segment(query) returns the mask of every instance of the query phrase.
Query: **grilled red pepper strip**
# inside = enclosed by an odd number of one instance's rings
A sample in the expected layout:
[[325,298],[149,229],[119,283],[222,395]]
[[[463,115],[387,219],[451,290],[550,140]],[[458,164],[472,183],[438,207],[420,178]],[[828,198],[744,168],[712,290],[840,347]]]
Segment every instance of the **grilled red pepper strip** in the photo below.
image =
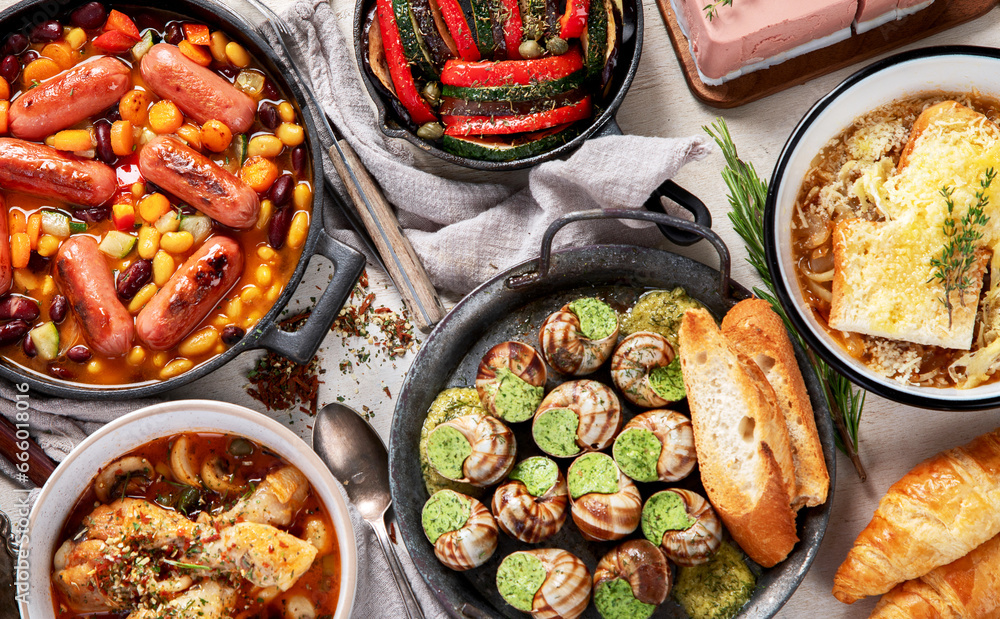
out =
[[436,116],[431,108],[418,92],[404,54],[400,37],[394,18],[392,0],[377,0],[377,11],[386,59],[390,74],[397,96],[415,123],[419,125],[436,120]]
[[566,8],[563,15],[559,20],[560,30],[559,37],[566,40],[580,37],[586,25],[589,11],[590,0],[567,0]]
[[558,125],[588,118],[592,112],[590,95],[575,104],[529,115],[501,117],[477,116],[443,116],[442,121],[446,127],[445,134],[452,136],[485,135],[501,135],[536,131]]
[[481,55],[463,10],[457,0],[438,0],[438,4],[442,17],[462,59],[468,61],[476,61],[480,59]]
[[447,61],[441,75],[441,83],[446,85],[468,87],[489,87],[523,85],[549,81],[565,77],[583,68],[583,61],[579,49],[574,46],[566,54],[535,59],[521,60],[469,62],[453,59]]
[[505,19],[503,27],[505,45],[508,59],[519,60],[522,58],[519,52],[519,47],[523,38],[523,27],[519,3],[519,0],[500,0],[500,2]]

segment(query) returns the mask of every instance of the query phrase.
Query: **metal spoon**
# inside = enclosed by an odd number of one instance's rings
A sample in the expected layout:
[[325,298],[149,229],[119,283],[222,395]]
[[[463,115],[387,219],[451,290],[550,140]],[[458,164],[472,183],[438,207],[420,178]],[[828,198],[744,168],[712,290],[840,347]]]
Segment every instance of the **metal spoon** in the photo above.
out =
[[342,483],[349,498],[374,531],[386,558],[404,603],[409,618],[423,619],[424,615],[398,559],[394,545],[390,542],[385,524],[385,514],[391,503],[388,467],[388,453],[381,439],[371,425],[352,409],[337,403],[332,403],[320,410],[315,420],[312,437],[313,448],[338,480]]

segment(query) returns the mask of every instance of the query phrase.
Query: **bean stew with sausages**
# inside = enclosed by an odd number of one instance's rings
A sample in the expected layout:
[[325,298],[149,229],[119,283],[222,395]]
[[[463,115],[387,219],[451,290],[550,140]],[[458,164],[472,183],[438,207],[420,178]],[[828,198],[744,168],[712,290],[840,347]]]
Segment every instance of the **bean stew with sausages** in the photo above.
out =
[[60,380],[103,385],[125,385],[164,380],[182,374],[238,343],[265,315],[284,290],[298,262],[309,230],[313,189],[304,130],[293,105],[243,46],[208,26],[161,11],[125,9],[90,1],[59,17],[6,36],[0,49],[0,353],[9,362]]

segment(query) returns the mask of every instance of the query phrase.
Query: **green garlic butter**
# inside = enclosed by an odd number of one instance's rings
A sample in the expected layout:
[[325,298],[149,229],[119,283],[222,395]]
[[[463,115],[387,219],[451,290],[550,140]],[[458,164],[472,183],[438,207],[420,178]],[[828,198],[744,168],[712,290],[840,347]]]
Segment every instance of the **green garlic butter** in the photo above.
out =
[[755,578],[738,551],[730,543],[723,542],[719,550],[707,563],[693,567],[679,567],[678,577],[672,595],[684,608],[691,619],[729,619],[737,614],[752,596],[756,583]]
[[649,331],[657,333],[663,336],[676,348],[678,341],[677,332],[684,314],[687,309],[704,307],[700,302],[689,296],[683,288],[678,287],[670,291],[664,290],[652,291],[643,295],[623,319],[621,329],[622,336],[641,331]]
[[532,427],[533,438],[540,449],[549,454],[559,457],[568,457],[578,454],[581,450],[576,441],[579,424],[579,417],[573,410],[556,408],[544,411],[535,420]]
[[516,552],[503,559],[497,571],[496,582],[499,593],[511,605],[521,611],[528,612],[532,610],[534,597],[546,579],[546,571],[541,561],[530,553],[522,552]]
[[494,400],[494,407],[501,418],[509,422],[515,423],[524,421],[531,418],[544,397],[544,387],[535,387],[516,375],[507,368],[502,368],[497,372],[496,383],[496,396]]
[[630,428],[619,435],[615,440],[612,452],[613,456],[621,471],[636,481],[645,482],[651,482],[658,480],[657,463],[662,450],[662,444],[652,431],[644,428]]
[[509,475],[510,479],[522,482],[530,494],[535,497],[540,497],[556,484],[559,472],[556,463],[546,457],[536,456],[520,461],[512,470]]
[[655,605],[642,602],[635,598],[630,585],[627,581],[620,578],[601,582],[594,591],[594,602],[598,611],[604,619],[648,619],[656,609]]
[[641,525],[644,536],[652,543],[658,546],[662,544],[663,536],[667,531],[686,530],[695,524],[695,520],[688,515],[683,498],[677,493],[668,490],[659,492],[651,496],[643,507],[641,518]]
[[655,368],[650,374],[649,379],[650,385],[655,393],[665,400],[673,402],[678,401],[686,397],[686,393],[682,376],[679,356],[676,356],[668,366]]
[[430,406],[421,429],[419,448],[421,470],[428,495],[432,495],[440,489],[451,489],[473,497],[482,496],[483,490],[472,485],[449,480],[440,475],[430,463],[427,452],[427,445],[430,433],[441,424],[464,415],[486,415],[475,388],[450,388],[440,392]]
[[445,478],[456,480],[464,478],[463,464],[472,453],[472,446],[463,434],[453,426],[440,426],[430,433],[427,445],[427,454],[431,466]]
[[422,511],[422,523],[425,533],[432,545],[445,533],[458,530],[466,524],[471,516],[471,502],[468,497],[450,490],[442,490],[433,495],[425,504]]
[[613,459],[609,455],[594,452],[578,457],[570,466],[567,475],[568,490],[573,499],[577,499],[582,496],[589,493],[613,494],[619,491],[619,471]]
[[576,315],[580,322],[580,332],[586,338],[592,340],[600,340],[608,337],[613,334],[618,325],[618,319],[616,313],[609,305],[595,298],[580,298],[568,304],[570,311]]

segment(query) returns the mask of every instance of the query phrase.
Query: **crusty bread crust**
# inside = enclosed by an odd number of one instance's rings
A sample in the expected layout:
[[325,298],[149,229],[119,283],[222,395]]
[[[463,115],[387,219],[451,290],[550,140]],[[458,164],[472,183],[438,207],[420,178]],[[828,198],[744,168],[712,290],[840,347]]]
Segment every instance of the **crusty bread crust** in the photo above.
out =
[[787,433],[774,393],[760,369],[748,358],[738,353],[722,334],[710,314],[701,308],[685,312],[679,334],[680,363],[691,410],[691,418],[702,481],[708,497],[735,540],[752,559],[763,566],[770,567],[784,559],[798,541],[790,499],[789,484],[794,489],[794,476]]
[[796,491],[792,494],[791,507],[796,511],[803,506],[815,506],[826,502],[829,486],[829,477],[811,403],[785,326],[768,302],[760,299],[748,299],[736,304],[722,320],[722,333],[738,351],[752,359],[761,370],[774,391],[781,411],[784,416],[791,446]]

